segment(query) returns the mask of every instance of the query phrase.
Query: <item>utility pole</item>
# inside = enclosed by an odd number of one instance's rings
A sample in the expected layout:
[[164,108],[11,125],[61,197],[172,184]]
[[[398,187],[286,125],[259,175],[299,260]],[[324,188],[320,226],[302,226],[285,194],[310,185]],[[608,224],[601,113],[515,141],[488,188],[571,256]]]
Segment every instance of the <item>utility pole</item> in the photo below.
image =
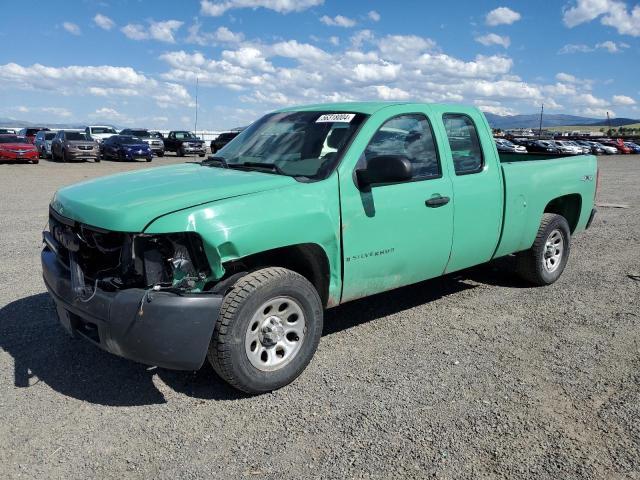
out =
[[607,133],[610,138],[612,133],[610,118],[609,112],[607,110],[606,115],[607,117],[608,131]]
[[197,138],[197,131],[198,111],[198,77],[196,77],[195,101],[195,116],[194,133]]
[[539,139],[541,138],[542,122],[543,118],[544,104],[542,104],[541,107],[540,117],[539,126],[539,134],[538,132]]

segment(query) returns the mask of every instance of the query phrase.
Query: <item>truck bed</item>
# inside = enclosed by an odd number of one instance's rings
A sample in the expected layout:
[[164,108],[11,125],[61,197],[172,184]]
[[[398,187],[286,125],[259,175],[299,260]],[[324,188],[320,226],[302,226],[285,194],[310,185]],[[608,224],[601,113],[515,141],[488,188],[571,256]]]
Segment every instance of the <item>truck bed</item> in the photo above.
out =
[[568,218],[573,234],[585,229],[590,215],[596,188],[597,158],[591,155],[565,156],[538,154],[500,154],[500,158],[505,190],[504,201],[503,231],[494,258],[530,248],[534,241],[543,213],[552,200],[562,196],[568,202],[577,202],[579,206],[579,218]]

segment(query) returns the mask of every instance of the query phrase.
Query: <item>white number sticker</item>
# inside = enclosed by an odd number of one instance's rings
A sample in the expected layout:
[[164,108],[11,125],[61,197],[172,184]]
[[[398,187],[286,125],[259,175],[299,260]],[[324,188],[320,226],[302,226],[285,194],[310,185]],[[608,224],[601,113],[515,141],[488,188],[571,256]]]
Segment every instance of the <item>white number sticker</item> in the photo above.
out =
[[343,122],[348,123],[352,121],[356,114],[346,113],[333,113],[331,114],[324,114],[319,117],[316,121],[316,123],[324,123]]

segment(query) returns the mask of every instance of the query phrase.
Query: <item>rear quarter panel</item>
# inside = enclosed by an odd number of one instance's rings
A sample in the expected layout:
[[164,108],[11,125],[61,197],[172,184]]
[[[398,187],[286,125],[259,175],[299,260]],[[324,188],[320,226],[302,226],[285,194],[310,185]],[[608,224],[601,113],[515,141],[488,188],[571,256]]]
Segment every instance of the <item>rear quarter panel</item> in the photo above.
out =
[[581,196],[580,212],[577,224],[573,230],[574,234],[584,230],[594,203],[597,163],[596,156],[584,155],[545,160],[506,162],[502,164],[505,187],[505,209],[503,233],[495,255],[497,257],[528,249],[533,243],[546,207],[553,200],[562,196],[574,194]]

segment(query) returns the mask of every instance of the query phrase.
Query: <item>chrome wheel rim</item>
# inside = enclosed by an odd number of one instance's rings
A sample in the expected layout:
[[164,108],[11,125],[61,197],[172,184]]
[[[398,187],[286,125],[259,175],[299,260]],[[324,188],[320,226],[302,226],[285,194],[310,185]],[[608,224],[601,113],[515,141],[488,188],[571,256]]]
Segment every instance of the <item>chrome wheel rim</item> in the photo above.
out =
[[549,235],[545,243],[545,247],[542,261],[543,263],[543,267],[547,272],[551,273],[557,270],[561,263],[564,250],[564,238],[562,232],[558,229],[554,229]]
[[256,311],[248,325],[245,337],[245,350],[250,363],[260,371],[272,371],[280,369],[292,361],[299,352],[303,343],[306,331],[306,321],[302,308],[298,302],[290,297],[280,296],[269,300],[261,305]]

